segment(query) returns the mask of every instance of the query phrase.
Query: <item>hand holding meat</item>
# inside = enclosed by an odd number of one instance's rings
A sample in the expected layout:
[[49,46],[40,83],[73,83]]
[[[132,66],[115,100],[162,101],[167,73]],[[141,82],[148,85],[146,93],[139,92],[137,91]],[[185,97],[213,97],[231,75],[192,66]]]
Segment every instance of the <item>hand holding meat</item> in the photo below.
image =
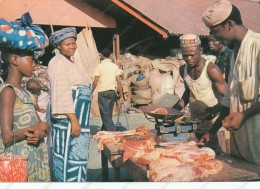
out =
[[232,113],[227,116],[222,122],[222,124],[228,131],[233,130],[238,130],[240,127],[244,119],[244,114],[240,112],[235,112],[237,113]]

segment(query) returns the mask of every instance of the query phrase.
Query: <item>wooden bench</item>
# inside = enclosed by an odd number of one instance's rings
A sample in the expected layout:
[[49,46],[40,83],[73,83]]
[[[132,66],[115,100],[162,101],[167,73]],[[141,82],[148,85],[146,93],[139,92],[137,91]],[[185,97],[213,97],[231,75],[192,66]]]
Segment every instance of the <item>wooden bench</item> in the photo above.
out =
[[120,150],[120,145],[118,144],[108,144],[104,145],[104,151],[103,149],[101,153],[102,169],[102,181],[107,181],[109,180],[108,161],[109,161],[112,166],[113,170],[113,181],[120,181],[121,177],[120,173],[120,169],[123,165],[123,155],[121,151]]

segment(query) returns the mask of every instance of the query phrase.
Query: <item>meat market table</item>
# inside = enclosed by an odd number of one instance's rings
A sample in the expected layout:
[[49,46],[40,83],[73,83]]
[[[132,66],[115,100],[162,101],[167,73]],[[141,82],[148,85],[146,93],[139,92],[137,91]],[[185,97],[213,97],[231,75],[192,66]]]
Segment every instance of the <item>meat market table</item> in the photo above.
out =
[[[194,180],[192,181],[215,181],[213,182],[220,181],[251,181],[260,180],[260,166],[256,165],[228,155],[220,155],[215,158],[223,162],[224,165],[222,170],[217,174],[202,178]],[[127,170],[133,177],[135,182],[142,182],[149,181],[147,177],[147,173],[148,167],[140,165],[135,162],[131,159],[128,159],[124,164],[124,165]]]
[[108,161],[110,162],[113,168],[113,181],[120,181],[121,176],[120,175],[120,169],[123,165],[123,155],[121,150],[120,152],[120,144],[106,144],[105,143],[104,148],[101,153],[102,169],[102,181],[108,181],[109,176],[108,167]]
[[[120,168],[124,166],[128,172],[133,178],[135,182],[142,182],[149,181],[147,177],[147,173],[148,167],[140,165],[135,162],[131,159],[129,159],[123,163],[123,154],[120,148],[120,144],[105,144],[101,154],[102,164],[102,180],[107,182],[109,177],[108,170],[108,161],[110,162],[113,168],[113,181],[120,181]],[[251,181],[260,180],[260,166],[253,164],[226,154],[224,155],[220,155],[216,156],[216,159],[222,161],[224,166],[222,170],[217,174],[206,177],[192,181]]]

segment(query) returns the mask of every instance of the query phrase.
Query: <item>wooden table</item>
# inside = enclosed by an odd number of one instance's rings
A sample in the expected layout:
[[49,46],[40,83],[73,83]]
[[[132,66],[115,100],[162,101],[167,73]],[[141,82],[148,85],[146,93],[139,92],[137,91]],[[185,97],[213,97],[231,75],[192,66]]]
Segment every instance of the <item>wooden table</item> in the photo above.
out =
[[120,175],[120,169],[123,165],[123,155],[121,151],[120,150],[120,145],[118,144],[105,144],[104,147],[104,151],[103,149],[101,153],[102,169],[102,181],[107,181],[109,180],[108,161],[110,162],[113,168],[113,181],[120,181],[121,176]]
[[[147,177],[147,173],[148,167],[137,164],[132,159],[128,159],[127,161],[123,163],[123,154],[120,150],[120,144],[104,144],[104,149],[101,154],[102,164],[102,180],[107,182],[109,177],[108,168],[108,161],[110,162],[113,168],[113,181],[120,181],[120,168],[124,166],[128,172],[132,175],[135,182],[142,182],[149,181]],[[229,155],[219,155],[215,158],[223,162],[224,166],[222,170],[221,170],[219,174],[211,175],[207,177],[195,180],[193,181],[249,181],[260,180],[260,166],[247,162]]]
[[[228,155],[220,155],[215,158],[223,162],[224,166],[222,170],[217,174],[213,175],[209,175],[209,176],[204,178],[193,180],[194,181],[247,181],[251,181],[260,180],[260,166],[256,165]],[[147,177],[147,173],[148,167],[140,165],[136,163],[131,159],[128,159],[124,164],[125,167],[128,171],[133,177],[135,182],[139,182],[138,181],[142,182],[149,181]]]

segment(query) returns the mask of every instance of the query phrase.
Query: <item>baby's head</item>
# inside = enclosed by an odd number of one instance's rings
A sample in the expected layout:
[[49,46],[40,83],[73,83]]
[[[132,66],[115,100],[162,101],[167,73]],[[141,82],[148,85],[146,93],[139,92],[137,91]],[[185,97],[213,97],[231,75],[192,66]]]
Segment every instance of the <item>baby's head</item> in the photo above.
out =
[[41,87],[40,83],[36,80],[32,79],[29,79],[26,84],[26,89],[33,94],[40,95],[41,91]]

